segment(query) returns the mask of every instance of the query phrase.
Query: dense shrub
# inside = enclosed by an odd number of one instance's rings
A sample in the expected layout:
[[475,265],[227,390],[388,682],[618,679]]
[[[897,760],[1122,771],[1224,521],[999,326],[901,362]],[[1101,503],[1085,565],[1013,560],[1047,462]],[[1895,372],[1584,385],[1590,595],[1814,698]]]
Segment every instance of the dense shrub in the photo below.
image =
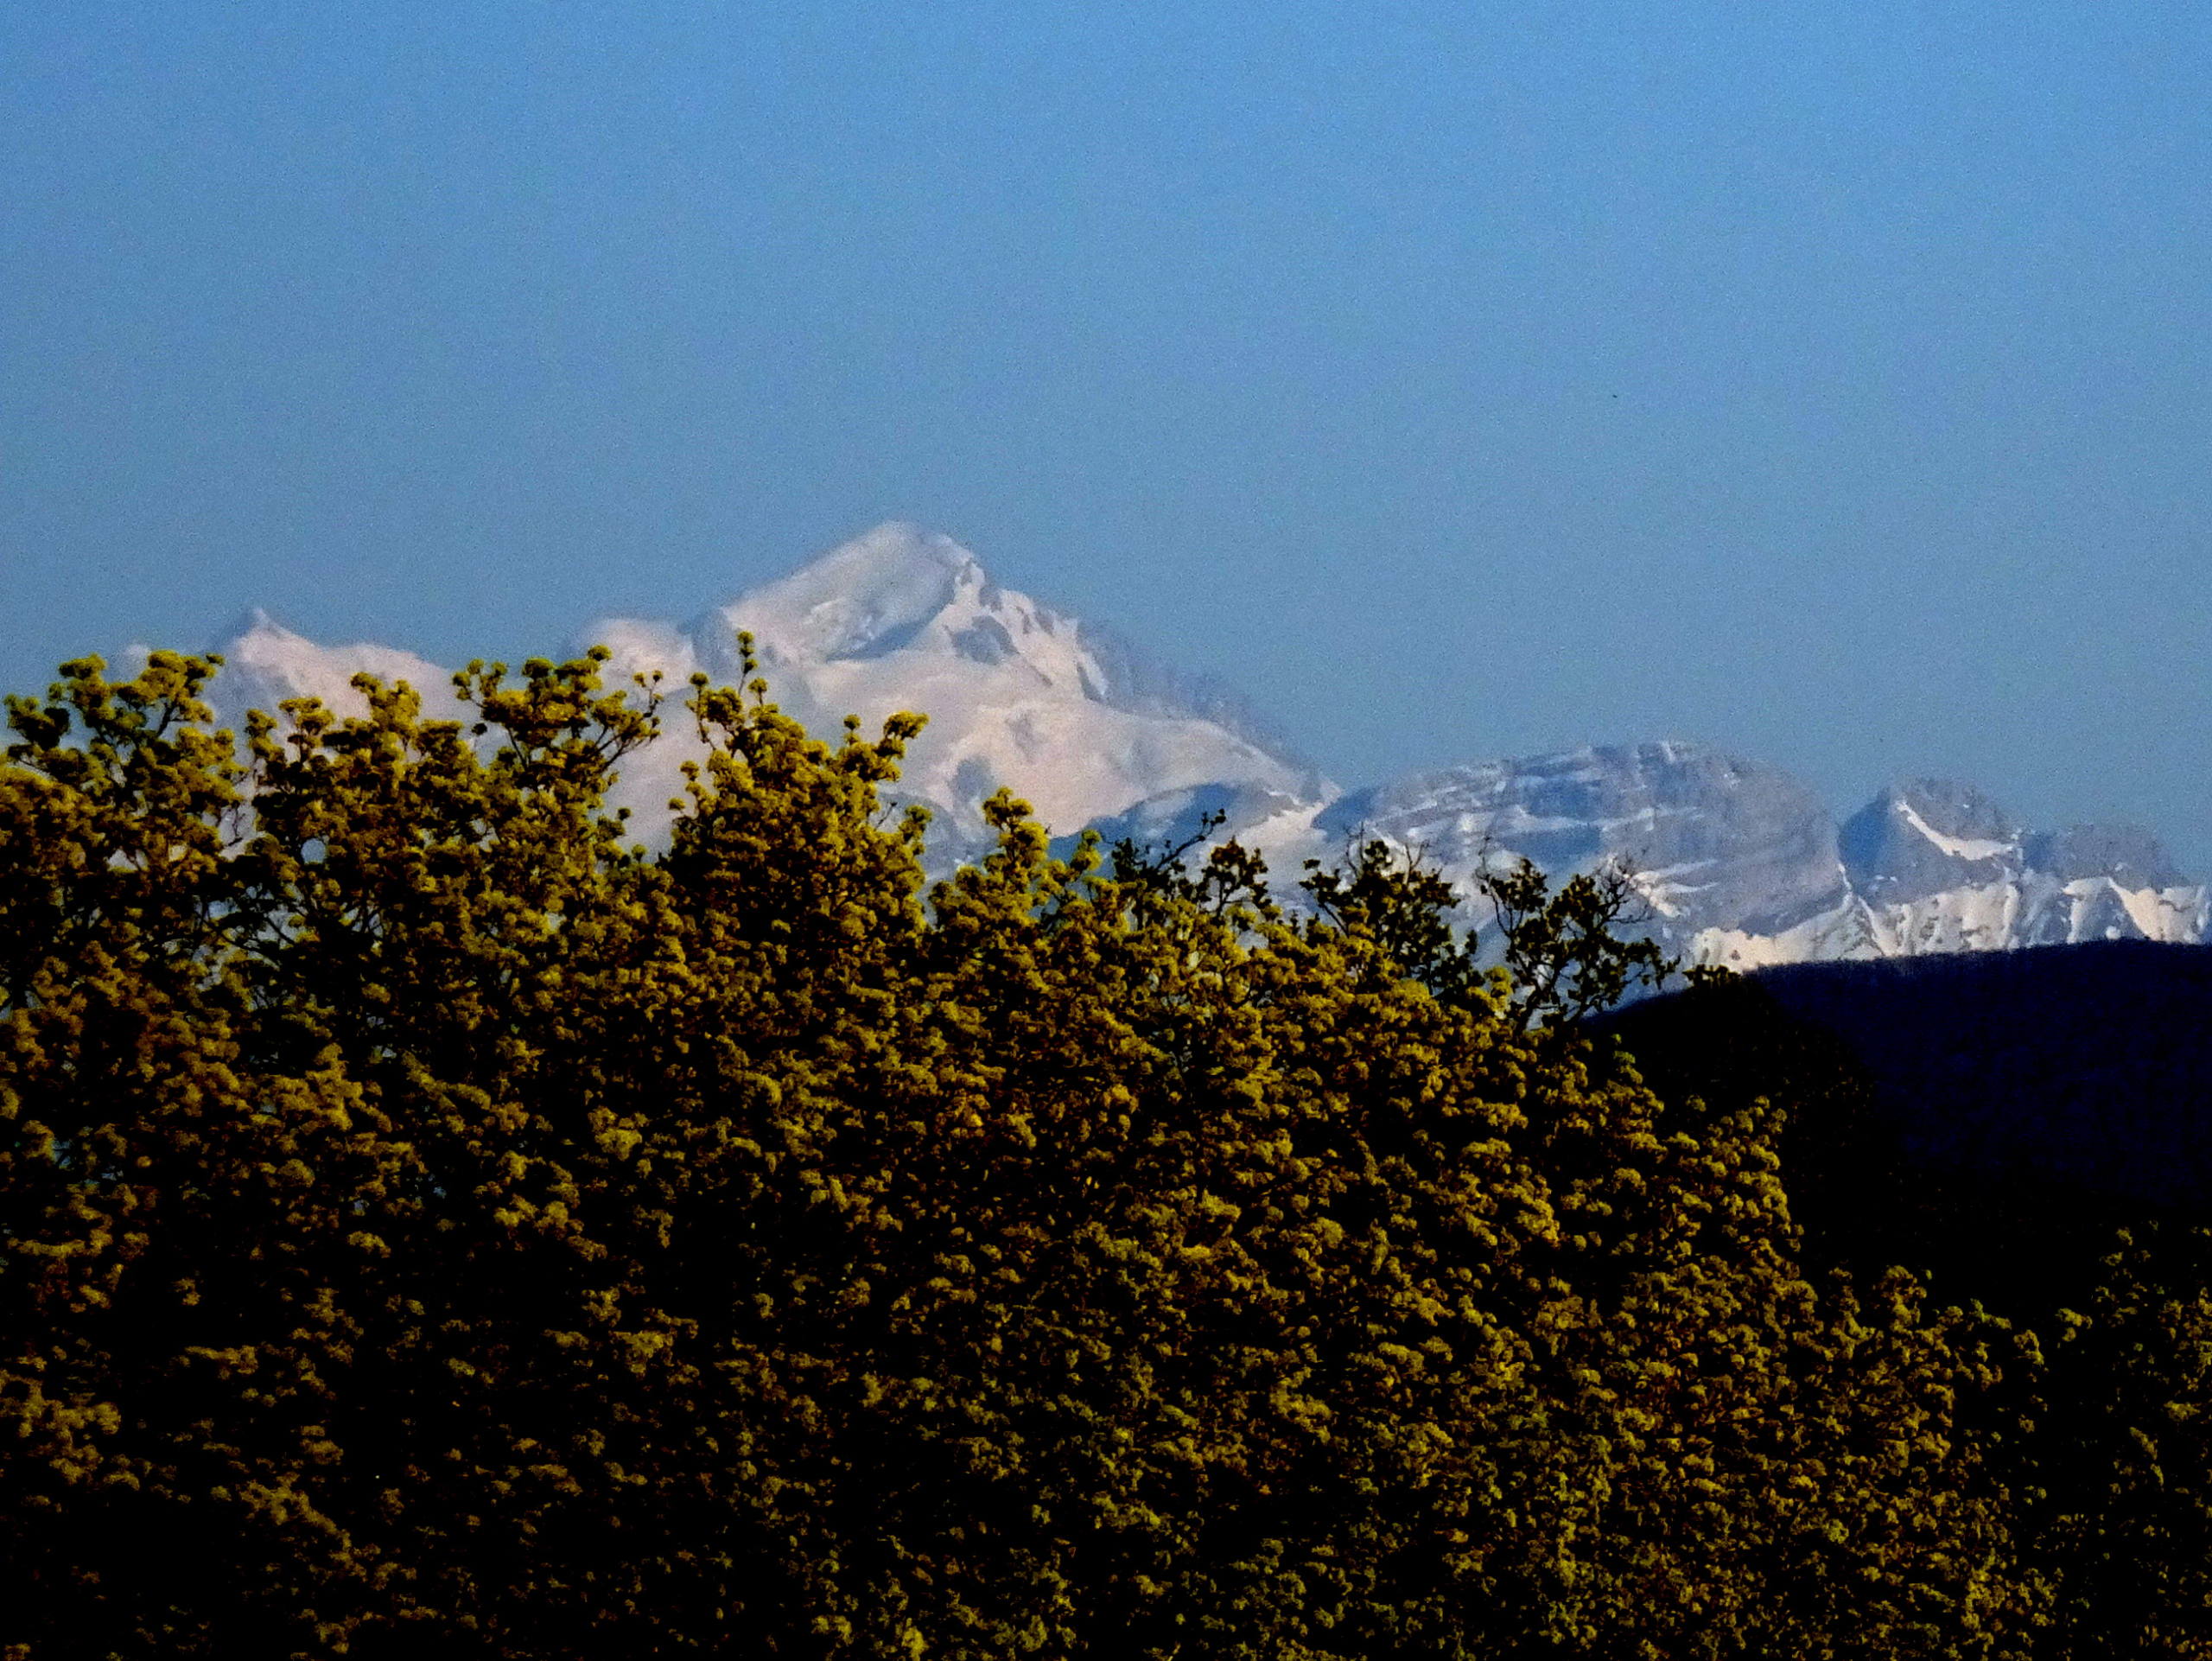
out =
[[[1056,860],[1020,804],[1001,798],[991,857],[925,889],[919,823],[880,805],[917,717],[825,747],[748,689],[694,688],[685,708],[709,744],[665,851],[648,856],[602,805],[613,774],[664,717],[655,697],[602,690],[594,659],[464,676],[478,728],[424,721],[407,689],[371,684],[363,719],[295,704],[233,745],[199,702],[212,664],[159,652],[130,681],[78,663],[46,701],[17,700],[0,792],[0,1650],[12,1656],[1600,1657],[2025,1655],[2113,1630],[2060,1607],[2115,1566],[2095,1529],[2112,1460],[2080,1452],[2056,1487],[2023,1450],[2045,1383],[2034,1340],[1973,1309],[1937,1308],[1905,1274],[1806,1276],[1776,1153],[1785,1103],[1662,1104],[1611,1048],[1516,1013],[1513,992],[1403,920],[1435,896],[1371,858],[1315,913],[1286,916],[1233,850],[1195,877],[1145,861]],[[2202,1507],[2160,1497],[2127,1430],[2202,1384],[2202,1356],[2135,1365],[2085,1448],[2118,1448],[2134,1542],[2201,1540]],[[2091,1314],[2065,1353],[2164,1342],[2156,1297]],[[2196,1655],[2193,1604],[2139,1640]]]

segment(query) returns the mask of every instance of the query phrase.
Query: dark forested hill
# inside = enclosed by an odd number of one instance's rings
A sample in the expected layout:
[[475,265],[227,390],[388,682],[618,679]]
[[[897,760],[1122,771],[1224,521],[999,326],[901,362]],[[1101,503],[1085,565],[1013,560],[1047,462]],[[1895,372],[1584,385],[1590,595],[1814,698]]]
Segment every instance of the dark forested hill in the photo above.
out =
[[1882,1100],[1916,1149],[1946,1161],[2062,1176],[2095,1189],[2159,1203],[2212,1198],[2212,948],[2129,941],[1884,962],[1789,966],[1761,975],[1758,982],[1788,1010],[1841,1035],[1872,1072]]
[[2212,948],[2128,941],[1897,960],[1791,965],[1725,986],[1656,999],[1617,1015],[1611,1024],[1661,1094],[1723,1105],[1765,1093],[1801,1101],[1788,1143],[1792,1187],[1813,1236],[1840,1260],[1895,1258],[1969,1277],[1968,1291],[2041,1303],[2093,1263],[2113,1230],[2132,1219],[2212,1211]]

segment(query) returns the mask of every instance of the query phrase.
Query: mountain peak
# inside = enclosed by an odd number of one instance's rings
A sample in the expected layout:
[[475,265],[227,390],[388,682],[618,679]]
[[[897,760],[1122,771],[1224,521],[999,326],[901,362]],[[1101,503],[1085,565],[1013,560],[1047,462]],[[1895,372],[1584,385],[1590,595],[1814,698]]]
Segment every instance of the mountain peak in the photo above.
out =
[[821,556],[811,563],[819,565],[861,557],[909,563],[932,563],[949,570],[976,563],[972,552],[947,535],[909,520],[890,519],[880,523]]
[[837,546],[787,577],[749,592],[720,611],[728,627],[750,629],[771,659],[818,661],[883,657],[907,644],[966,589],[985,591],[994,586],[972,553],[950,538],[907,522],[887,521]]
[[988,582],[973,552],[948,536],[910,521],[887,520],[835,547],[782,581],[787,584],[814,577],[847,589],[936,582],[971,575],[979,582]]
[[351,683],[356,674],[368,673],[386,683],[408,682],[434,714],[449,713],[454,702],[448,671],[414,653],[365,641],[325,646],[287,627],[259,605],[245,611],[219,648],[226,665],[213,684],[210,699],[224,717],[236,723],[251,707],[273,710],[287,699],[314,697],[343,716],[361,714],[365,702]]
[[1955,888],[1986,886],[2005,880],[2020,868],[2022,830],[1992,798],[1974,786],[1949,780],[1918,777],[1892,784],[1841,826],[1839,841],[1844,863],[1855,888],[1875,907],[1910,905]]
[[2169,890],[2189,885],[2190,880],[2175,864],[2156,836],[2143,827],[2132,824],[2083,824],[2060,831],[2038,833],[2028,838],[2026,850],[2029,865],[2063,882],[2107,877],[2122,888]]
[[1981,854],[1961,854],[1968,858],[1993,856],[2002,848],[2017,843],[2022,832],[2012,818],[1989,794],[1971,785],[1947,780],[1916,778],[1895,783],[1878,799],[1886,805],[1885,811],[1916,824],[1916,828],[1932,839],[1993,845]]
[[303,639],[278,621],[266,608],[257,604],[248,607],[238,615],[222,638],[226,644],[219,649],[229,651],[239,643],[264,640],[295,640]]

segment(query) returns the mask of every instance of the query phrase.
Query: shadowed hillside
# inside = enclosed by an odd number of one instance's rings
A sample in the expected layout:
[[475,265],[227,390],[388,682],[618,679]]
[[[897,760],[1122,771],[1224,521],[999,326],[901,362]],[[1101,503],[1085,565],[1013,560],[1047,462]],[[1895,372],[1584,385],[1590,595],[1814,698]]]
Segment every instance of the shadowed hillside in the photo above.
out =
[[1785,1141],[1787,1174],[1816,1251],[1840,1263],[1901,1262],[1936,1270],[1951,1290],[2032,1310],[2062,1301],[2092,1270],[2116,1228],[2147,1216],[2183,1217],[2212,1208],[2212,950],[2129,941],[1885,961],[1792,965],[1621,1010],[1610,1022],[1656,1089],[1672,1100],[1697,1097],[1718,1111],[1766,1095],[1797,1103]]

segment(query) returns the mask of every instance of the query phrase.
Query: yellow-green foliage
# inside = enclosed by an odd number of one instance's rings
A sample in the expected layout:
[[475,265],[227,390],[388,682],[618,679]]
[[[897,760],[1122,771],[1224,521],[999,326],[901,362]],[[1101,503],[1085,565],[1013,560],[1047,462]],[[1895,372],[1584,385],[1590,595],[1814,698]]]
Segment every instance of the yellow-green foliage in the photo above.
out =
[[1904,1275],[1859,1288],[1802,1278],[1770,1124],[1662,1108],[1626,1067],[1560,1029],[1523,1032],[1504,984],[1464,973],[1412,980],[1358,904],[1294,921],[1239,888],[1058,861],[1019,802],[996,801],[997,853],[925,894],[918,818],[889,818],[877,799],[918,718],[823,746],[749,689],[695,688],[685,707],[712,743],[664,856],[645,856],[601,805],[611,775],[664,717],[657,697],[604,692],[596,659],[463,676],[480,726],[425,722],[410,691],[371,684],[365,720],[296,704],[235,746],[207,730],[207,661],[158,653],[129,682],[79,663],[46,702],[16,701],[0,801],[0,1648],[10,1656],[1446,1658],[2025,1656],[2061,1630],[1995,1401],[2032,1371],[2034,1346],[1980,1315],[1933,1308]]

